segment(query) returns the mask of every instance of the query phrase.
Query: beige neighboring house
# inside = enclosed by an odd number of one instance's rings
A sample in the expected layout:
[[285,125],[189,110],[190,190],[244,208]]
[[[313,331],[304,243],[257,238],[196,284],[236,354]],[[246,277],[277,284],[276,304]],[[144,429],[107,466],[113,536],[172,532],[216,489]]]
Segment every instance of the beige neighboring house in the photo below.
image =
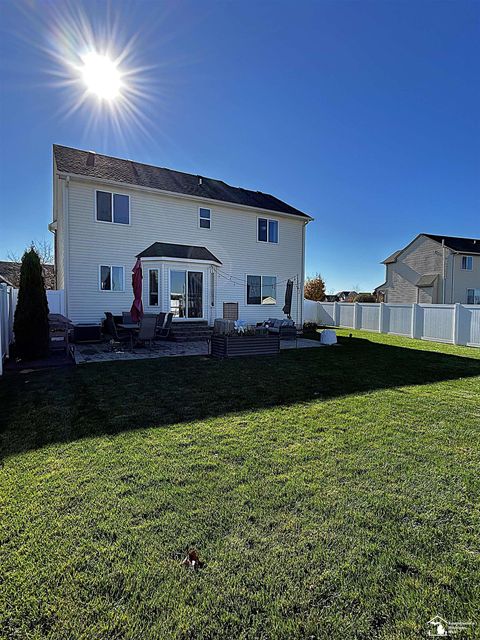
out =
[[429,234],[420,234],[404,248],[395,252],[384,261],[386,268],[386,281],[374,290],[378,294],[383,293],[385,303],[447,303],[480,304],[480,239],[452,237]]
[[[21,263],[12,261],[0,261],[0,284],[6,284],[18,290],[20,282],[20,277]],[[44,264],[42,267],[44,280],[46,289],[55,289],[55,269],[53,264]]]

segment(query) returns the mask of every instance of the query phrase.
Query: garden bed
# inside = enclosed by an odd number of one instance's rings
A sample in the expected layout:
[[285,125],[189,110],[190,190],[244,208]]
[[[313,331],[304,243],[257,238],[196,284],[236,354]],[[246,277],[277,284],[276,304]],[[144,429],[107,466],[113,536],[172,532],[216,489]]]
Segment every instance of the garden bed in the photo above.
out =
[[271,355],[279,353],[280,349],[280,341],[279,336],[271,335],[261,335],[243,336],[239,335],[229,336],[219,335],[221,336],[213,336],[211,342],[211,355],[215,357],[222,358],[251,355]]

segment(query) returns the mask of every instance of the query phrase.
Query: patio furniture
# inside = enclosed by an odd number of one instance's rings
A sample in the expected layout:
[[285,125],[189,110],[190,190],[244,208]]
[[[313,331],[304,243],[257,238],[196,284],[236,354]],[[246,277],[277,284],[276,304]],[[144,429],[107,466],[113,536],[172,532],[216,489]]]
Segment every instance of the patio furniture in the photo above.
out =
[[295,324],[293,320],[287,319],[278,319],[270,318],[262,325],[267,328],[269,334],[275,335],[279,335],[280,339],[296,339],[297,335],[297,330]]
[[86,343],[99,342],[102,340],[101,325],[98,323],[78,323],[74,325],[73,334],[73,339],[76,344],[82,343]]
[[48,314],[49,330],[49,334],[50,342],[49,347],[51,351],[58,350],[63,350],[68,354],[69,342],[69,331],[72,324],[69,319],[61,314]]
[[235,321],[232,319],[220,319],[218,318],[214,320],[214,327],[213,331],[214,335],[226,335],[234,333],[235,325]]
[[116,343],[121,344],[125,342],[130,342],[130,348],[133,348],[133,341],[132,336],[134,335],[130,332],[119,332],[115,323],[113,316],[110,312],[105,312],[106,318],[104,322],[104,333],[108,334],[111,338],[111,344],[113,351]]
[[154,337],[159,337],[160,332],[163,327],[166,315],[167,315],[166,312],[161,312],[157,314],[153,313],[145,313],[143,317],[146,318],[155,318],[156,320],[156,336]]
[[156,333],[156,339],[167,339],[169,336],[173,317],[173,313],[171,312],[169,313],[168,313],[165,321],[165,325]]
[[146,317],[144,316],[141,320],[138,335],[137,334],[136,344],[140,343],[144,345],[148,342],[151,347],[152,341],[155,337],[157,321],[157,317]]
[[130,312],[122,312],[122,323],[129,324],[134,323]]

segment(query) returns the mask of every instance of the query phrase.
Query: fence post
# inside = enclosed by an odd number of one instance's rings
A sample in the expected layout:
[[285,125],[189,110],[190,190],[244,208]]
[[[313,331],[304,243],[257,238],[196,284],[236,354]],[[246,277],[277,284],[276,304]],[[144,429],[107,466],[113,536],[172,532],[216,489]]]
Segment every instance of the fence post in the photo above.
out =
[[419,337],[418,332],[418,312],[419,308],[417,303],[413,303],[412,305],[411,328],[411,338],[417,338]]
[[360,315],[359,310],[359,306],[357,302],[354,302],[353,305],[354,305],[353,314],[353,328],[358,330],[359,326]]
[[384,304],[386,304],[382,302],[380,303],[379,312],[379,324],[378,331],[379,333],[383,333],[384,323]]
[[339,307],[337,302],[334,302],[333,314],[334,322],[334,326],[339,326]]
[[0,286],[0,377],[3,373],[3,360],[5,356],[8,356],[9,350],[9,324],[8,320],[9,312],[9,301],[7,285],[2,283]]
[[461,320],[462,305],[458,303],[454,303],[453,316],[453,344],[457,345],[462,343],[460,338]]

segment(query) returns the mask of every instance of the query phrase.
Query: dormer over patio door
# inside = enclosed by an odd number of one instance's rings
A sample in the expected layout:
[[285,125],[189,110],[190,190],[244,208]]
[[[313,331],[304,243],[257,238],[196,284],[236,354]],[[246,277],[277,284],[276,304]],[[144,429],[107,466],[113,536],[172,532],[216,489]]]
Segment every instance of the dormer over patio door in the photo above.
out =
[[170,272],[170,309],[176,319],[203,319],[203,272],[199,271],[181,270],[172,270]]

